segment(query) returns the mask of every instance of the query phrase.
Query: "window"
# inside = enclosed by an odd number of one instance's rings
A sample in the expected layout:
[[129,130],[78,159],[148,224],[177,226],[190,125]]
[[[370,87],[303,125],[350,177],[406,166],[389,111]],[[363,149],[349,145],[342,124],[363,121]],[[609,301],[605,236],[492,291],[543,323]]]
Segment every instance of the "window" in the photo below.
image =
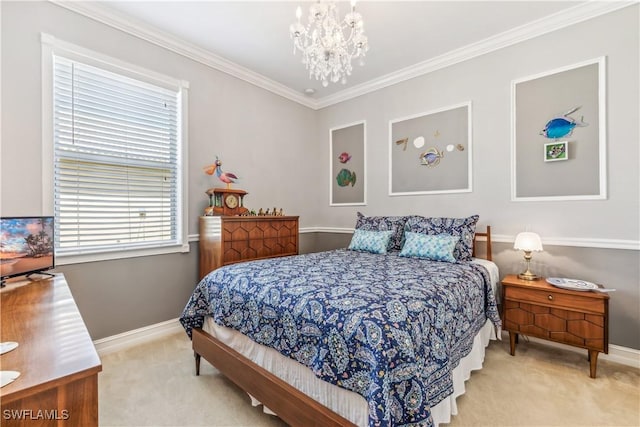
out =
[[109,253],[119,253],[118,257],[139,256],[140,250],[166,248],[183,251],[188,249],[183,221],[182,119],[181,108],[183,87],[154,81],[139,72],[81,56],[52,51],[52,72],[53,208],[55,217],[56,253],[58,257],[94,254]]

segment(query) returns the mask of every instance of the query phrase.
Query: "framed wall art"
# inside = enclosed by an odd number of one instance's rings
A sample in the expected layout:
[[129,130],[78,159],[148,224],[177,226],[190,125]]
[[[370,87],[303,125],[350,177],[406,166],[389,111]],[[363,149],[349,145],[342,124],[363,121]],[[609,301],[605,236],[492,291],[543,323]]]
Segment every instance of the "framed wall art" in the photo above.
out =
[[606,163],[605,58],[602,57],[512,81],[511,168],[511,200],[516,201],[606,199]]
[[471,101],[463,103],[390,121],[389,127],[389,196],[472,192],[472,138]]
[[330,129],[330,206],[366,205],[366,120]]
[[568,150],[568,141],[558,141],[544,144],[544,150],[543,157],[545,162],[554,161],[558,161],[567,160],[569,155]]

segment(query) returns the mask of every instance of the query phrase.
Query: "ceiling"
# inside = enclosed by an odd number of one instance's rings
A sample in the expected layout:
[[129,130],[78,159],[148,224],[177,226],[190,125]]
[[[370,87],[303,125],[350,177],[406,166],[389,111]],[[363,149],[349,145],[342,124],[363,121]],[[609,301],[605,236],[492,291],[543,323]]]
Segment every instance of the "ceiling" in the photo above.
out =
[[[108,14],[110,22],[127,22],[127,28],[135,28],[138,34],[153,34],[154,38],[178,45],[190,52],[209,57],[225,71],[264,83],[270,90],[288,92],[290,97],[308,98],[311,105],[371,86],[373,81],[383,85],[401,74],[410,79],[412,71],[421,74],[434,67],[441,67],[527,38],[526,28],[537,29],[530,37],[567,25],[567,21],[582,19],[589,2],[581,1],[360,1],[355,8],[362,14],[370,47],[362,67],[356,64],[346,84],[332,83],[325,89],[319,81],[310,79],[301,61],[300,53],[293,55],[293,46],[288,33],[289,25],[295,21],[295,9],[300,4],[303,8],[303,24],[306,18],[309,2],[271,1],[103,1],[92,3],[92,13]],[[348,10],[349,3],[339,2],[341,16]],[[315,90],[314,95],[303,95],[307,88]],[[582,8],[581,15],[575,13]]]

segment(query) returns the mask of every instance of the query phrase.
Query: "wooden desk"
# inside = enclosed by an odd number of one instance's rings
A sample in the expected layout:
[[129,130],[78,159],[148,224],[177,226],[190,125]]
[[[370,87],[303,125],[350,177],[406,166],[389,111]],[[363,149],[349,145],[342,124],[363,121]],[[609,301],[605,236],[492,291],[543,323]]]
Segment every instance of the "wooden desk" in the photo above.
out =
[[59,274],[54,278],[31,282],[27,281],[9,283],[1,292],[1,315],[0,338],[1,342],[14,341],[20,343],[17,348],[0,356],[0,366],[2,370],[20,371],[21,375],[13,382],[0,389],[1,410],[0,414],[2,426],[34,426],[83,427],[98,426],[98,374],[102,369],[100,360],[63,275]]

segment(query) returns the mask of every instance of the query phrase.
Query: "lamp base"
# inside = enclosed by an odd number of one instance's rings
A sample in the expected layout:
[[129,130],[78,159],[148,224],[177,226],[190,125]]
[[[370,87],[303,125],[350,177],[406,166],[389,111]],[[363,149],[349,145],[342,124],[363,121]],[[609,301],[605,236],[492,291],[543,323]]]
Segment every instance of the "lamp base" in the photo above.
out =
[[538,280],[539,278],[538,276],[532,273],[528,270],[526,272],[519,274],[518,273],[518,278],[524,280],[530,280],[528,281]]

